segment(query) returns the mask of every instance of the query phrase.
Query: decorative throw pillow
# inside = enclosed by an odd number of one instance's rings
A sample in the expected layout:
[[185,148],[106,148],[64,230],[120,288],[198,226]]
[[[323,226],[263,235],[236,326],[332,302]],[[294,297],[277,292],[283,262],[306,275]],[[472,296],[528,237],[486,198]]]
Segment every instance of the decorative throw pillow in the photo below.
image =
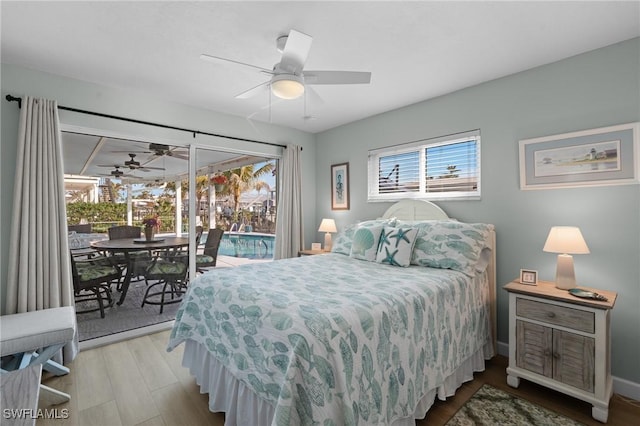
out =
[[471,276],[485,269],[490,258],[489,237],[490,232],[494,229],[493,225],[480,223],[466,223],[454,221],[429,221],[412,226],[419,231],[411,260],[412,264],[437,268],[457,270]]
[[356,229],[363,227],[368,228],[376,226],[385,225],[394,226],[396,219],[394,218],[387,219],[379,219],[369,220],[354,224],[349,225],[336,235],[332,243],[332,252],[342,254],[349,256],[351,252],[353,237]]
[[376,259],[379,239],[384,226],[374,226],[372,227],[358,227],[354,233],[351,248],[350,257],[357,259],[369,261],[375,261]]
[[400,266],[404,267],[409,266],[412,252],[418,230],[416,229],[407,227],[397,228],[385,226],[381,234],[376,259],[377,263],[389,264],[395,266]]

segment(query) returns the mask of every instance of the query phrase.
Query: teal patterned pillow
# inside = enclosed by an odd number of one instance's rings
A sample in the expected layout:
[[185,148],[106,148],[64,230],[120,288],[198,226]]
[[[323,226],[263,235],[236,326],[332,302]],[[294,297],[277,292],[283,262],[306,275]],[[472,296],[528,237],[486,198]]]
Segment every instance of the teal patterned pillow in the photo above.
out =
[[351,248],[350,257],[357,259],[369,261],[375,261],[377,256],[378,244],[383,227],[384,226],[375,226],[371,227],[358,227],[354,233]]
[[396,218],[390,218],[388,219],[377,219],[360,222],[356,224],[349,225],[336,235],[332,243],[332,252],[342,254],[349,256],[351,252],[353,237],[356,229],[363,227],[367,228],[384,225],[395,226]]
[[489,239],[490,232],[494,229],[493,225],[480,223],[466,223],[454,221],[427,221],[411,226],[418,231],[416,242],[411,260],[412,264],[437,268],[457,270],[471,276],[484,270],[488,264],[490,256]]
[[376,258],[376,262],[396,266],[400,266],[404,267],[409,266],[412,252],[418,230],[413,228],[407,227],[396,228],[385,226],[381,234]]

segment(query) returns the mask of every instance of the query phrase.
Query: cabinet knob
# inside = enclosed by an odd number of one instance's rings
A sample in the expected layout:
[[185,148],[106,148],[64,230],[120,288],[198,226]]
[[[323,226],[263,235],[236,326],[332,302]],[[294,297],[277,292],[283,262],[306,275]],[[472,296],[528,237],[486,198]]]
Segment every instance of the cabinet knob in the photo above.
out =
[[547,317],[552,318],[554,318],[556,316],[554,312],[548,312],[547,315]]

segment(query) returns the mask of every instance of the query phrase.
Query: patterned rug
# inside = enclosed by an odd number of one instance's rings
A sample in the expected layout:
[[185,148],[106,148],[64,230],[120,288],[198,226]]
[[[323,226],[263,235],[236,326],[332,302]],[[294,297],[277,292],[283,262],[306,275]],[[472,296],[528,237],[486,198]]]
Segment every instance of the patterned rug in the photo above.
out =
[[[105,309],[105,318],[101,318],[99,311],[77,314],[77,320],[79,332],[79,340],[83,341],[142,327],[173,320],[180,305],[180,303],[165,305],[163,313],[159,314],[160,306],[146,304],[141,308],[142,299],[146,290],[145,281],[131,282],[124,304],[119,306],[114,303],[112,307]],[[96,307],[98,302],[79,302],[76,310],[84,310],[91,304]],[[112,295],[117,301],[121,294],[115,290]]]
[[485,384],[480,388],[446,424],[446,426],[472,426],[477,425],[492,426],[496,425],[505,426],[509,425],[518,426],[522,425],[549,426],[562,426],[566,425],[575,426],[584,425],[525,400]]

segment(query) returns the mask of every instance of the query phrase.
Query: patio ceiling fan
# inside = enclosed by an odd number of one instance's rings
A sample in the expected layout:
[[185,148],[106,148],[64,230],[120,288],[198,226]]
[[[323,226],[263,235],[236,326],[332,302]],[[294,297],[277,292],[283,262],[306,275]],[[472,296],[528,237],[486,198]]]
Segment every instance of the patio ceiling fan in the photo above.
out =
[[128,153],[130,160],[125,161],[123,165],[112,165],[110,164],[98,165],[98,167],[127,167],[132,170],[139,170],[144,172],[148,172],[152,170],[165,170],[164,168],[158,167],[142,166],[140,162],[135,160],[136,154],[134,153]]
[[114,167],[114,171],[113,169],[109,174],[102,174],[98,176],[100,176],[113,178],[118,179],[122,177],[135,177],[137,176],[133,175],[126,174],[121,170],[119,165],[115,165],[113,166],[107,166],[110,167]]
[[[188,160],[187,151],[184,151],[184,148],[178,147],[174,147],[167,145],[154,143],[150,143],[147,150],[139,151],[141,150],[115,151],[110,151],[116,153],[128,153],[131,157],[132,153],[135,154],[142,153],[153,154],[148,160],[153,160],[158,157],[167,156],[181,159]],[[144,167],[146,168],[153,169],[153,167]]]
[[255,69],[264,74],[271,76],[270,80],[264,82],[237,95],[236,98],[244,99],[249,98],[269,89],[276,96],[283,99],[296,99],[304,93],[306,85],[366,84],[370,84],[371,72],[341,71],[320,71],[304,70],[304,65],[310,50],[313,38],[307,34],[291,29],[288,35],[279,36],[276,41],[276,49],[283,54],[279,63],[275,64],[271,70],[260,66],[245,63],[232,59],[205,54],[200,55],[201,59],[214,62],[221,61]]

